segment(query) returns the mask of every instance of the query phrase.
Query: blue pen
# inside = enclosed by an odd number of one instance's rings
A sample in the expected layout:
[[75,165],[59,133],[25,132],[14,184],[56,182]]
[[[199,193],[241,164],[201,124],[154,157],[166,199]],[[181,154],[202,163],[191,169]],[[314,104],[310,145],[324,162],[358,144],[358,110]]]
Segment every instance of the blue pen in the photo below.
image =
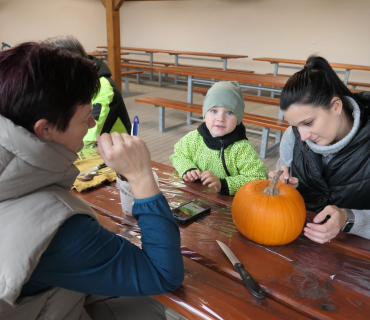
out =
[[132,136],[138,136],[139,134],[139,120],[138,116],[135,116],[132,124],[131,133]]

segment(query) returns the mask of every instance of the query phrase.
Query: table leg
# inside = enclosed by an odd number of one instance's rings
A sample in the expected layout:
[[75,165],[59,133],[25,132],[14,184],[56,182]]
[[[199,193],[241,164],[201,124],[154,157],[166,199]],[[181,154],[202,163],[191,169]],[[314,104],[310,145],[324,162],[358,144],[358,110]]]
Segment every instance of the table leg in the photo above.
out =
[[[188,87],[187,102],[189,103],[193,103],[193,78],[192,76],[188,76]],[[191,112],[187,112],[187,124],[190,125],[192,124],[191,117],[192,117],[192,113]]]
[[223,70],[227,70],[227,59],[225,58],[221,60],[223,60]]
[[[149,53],[150,57],[150,66],[153,66],[153,53]],[[153,70],[150,70],[150,80],[153,80]]]
[[[278,72],[279,63],[273,63],[275,64],[274,69],[274,76],[277,76]],[[271,92],[271,96],[273,99],[274,95],[274,92]],[[275,88],[274,85],[273,88]]]
[[124,93],[130,92],[129,91],[129,80],[127,75],[125,75],[125,89],[121,91]]
[[159,87],[163,86],[162,85],[162,72],[158,72],[158,79]]
[[346,69],[345,77],[344,82],[345,85],[347,86],[349,76],[350,72],[350,70],[348,69]]
[[[281,130],[277,130],[276,132],[275,141],[276,145],[278,143],[280,143],[282,136],[282,132]],[[278,119],[284,120],[284,116],[280,108],[279,107],[279,112]]]
[[[175,66],[178,66],[178,54],[175,54]],[[174,84],[177,84],[178,82],[178,75],[176,74],[173,76],[175,77]]]

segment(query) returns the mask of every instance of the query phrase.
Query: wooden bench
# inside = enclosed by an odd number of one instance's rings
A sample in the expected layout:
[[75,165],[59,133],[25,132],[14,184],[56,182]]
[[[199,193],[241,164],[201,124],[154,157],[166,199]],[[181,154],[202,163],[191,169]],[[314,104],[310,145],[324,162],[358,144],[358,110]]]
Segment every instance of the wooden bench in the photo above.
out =
[[[280,104],[280,100],[279,98],[275,98],[260,96],[248,94],[243,94],[243,97],[244,101],[254,102],[259,103],[277,106],[281,105]],[[209,88],[193,87],[193,92],[195,93],[199,93],[205,95],[207,94]],[[187,87],[185,90],[187,91]]]
[[125,93],[129,92],[129,83],[128,76],[130,75],[134,75],[136,74],[138,78],[139,76],[139,74],[143,73],[143,71],[137,70],[131,70],[127,71],[121,72],[121,76],[124,76],[125,78],[125,90],[122,90],[123,93]]
[[370,84],[369,83],[353,82],[348,82],[348,85],[352,86],[352,90],[350,91],[355,92],[353,91],[360,92],[364,90],[355,90],[355,89],[357,86],[370,88]]
[[[350,85],[353,87],[349,90],[353,93],[360,92],[364,91],[362,90],[356,90],[355,88],[358,86],[365,87],[369,87],[370,89],[370,84],[366,83],[354,82],[349,82],[347,83],[348,87]],[[281,74],[276,75],[278,76],[287,77],[291,77],[291,75]],[[268,73],[265,75],[275,75],[272,73]]]
[[[124,58],[120,59],[125,63],[129,63],[132,62],[142,64],[149,64],[150,62],[151,61],[136,59]],[[168,65],[174,66],[175,64],[176,63],[167,62],[163,62],[153,61],[153,65],[159,65],[170,66]]]
[[[182,123],[166,128],[165,127],[165,108],[169,108],[200,114],[202,114],[202,105],[178,101],[149,96],[147,97],[138,98],[134,100],[137,102],[153,105],[159,108],[159,132],[163,132],[186,124],[190,124],[192,120],[199,121],[199,119],[191,119],[186,122]],[[263,128],[262,134],[260,156],[262,159],[266,158],[267,153],[271,152],[278,147],[280,143],[276,143],[268,149],[268,141],[270,129],[274,129],[284,131],[290,126],[286,121],[268,117],[248,113],[244,113],[242,122],[253,125],[259,126]]]

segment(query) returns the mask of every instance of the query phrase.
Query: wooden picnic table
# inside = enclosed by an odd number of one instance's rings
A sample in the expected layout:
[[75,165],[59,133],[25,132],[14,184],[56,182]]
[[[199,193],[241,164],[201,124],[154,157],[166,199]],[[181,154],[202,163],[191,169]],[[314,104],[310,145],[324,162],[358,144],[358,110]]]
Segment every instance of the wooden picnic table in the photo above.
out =
[[[95,56],[100,56],[107,57],[108,55],[108,53],[106,52],[87,52],[88,55]],[[130,53],[125,52],[121,52],[121,55],[127,55]]]
[[[282,68],[301,69],[299,68],[290,66],[280,65],[280,63],[289,64],[305,65],[306,64],[306,60],[285,59],[275,58],[270,58],[265,57],[261,58],[253,58],[253,60],[260,61],[270,62],[271,64],[275,64],[274,72],[274,76],[278,74],[278,67]],[[333,63],[329,62],[332,68],[346,69],[346,71],[335,71],[338,73],[344,73],[345,75],[344,84],[347,85],[350,72],[352,70],[370,71],[370,66],[357,65],[349,64],[337,63]]]
[[[140,54],[149,55],[150,59],[150,66],[153,66],[153,53],[166,53],[175,56],[175,66],[178,66],[179,55],[181,59],[202,60],[210,61],[223,62],[223,70],[227,70],[227,60],[230,59],[246,58],[249,56],[243,55],[228,54],[212,53],[198,52],[188,51],[174,50],[158,49],[140,48],[132,47],[121,47],[121,51],[122,50],[144,52],[146,53],[139,53],[131,52],[134,54]],[[200,58],[199,57],[204,57],[219,58],[220,60]],[[175,75],[175,84],[177,84],[177,75]],[[98,46],[98,48],[108,48],[105,46]],[[153,72],[152,70],[150,77],[152,80]],[[185,56],[193,56],[193,57],[183,57]],[[198,58],[194,57],[195,56],[198,56]]]
[[[156,299],[188,319],[240,320],[249,319],[367,319],[370,312],[370,241],[353,235],[342,233],[330,242],[323,245],[318,244],[301,235],[293,242],[280,246],[269,246],[259,245],[245,238],[236,228],[232,220],[231,207],[233,197],[220,195],[198,183],[185,183],[170,166],[152,162],[152,167],[159,177],[159,186],[172,208],[195,198],[211,206],[211,213],[196,221],[180,227],[182,251],[185,269],[185,278],[183,284],[173,292],[155,296]],[[97,213],[101,224],[106,228],[122,236],[140,246],[140,231],[133,218],[122,213],[119,193],[115,183],[100,186],[81,193],[73,192],[79,197],[87,202]],[[265,299],[258,299],[252,296],[215,240],[225,243],[233,252],[265,292]],[[312,221],[314,214],[308,211],[307,221]]]

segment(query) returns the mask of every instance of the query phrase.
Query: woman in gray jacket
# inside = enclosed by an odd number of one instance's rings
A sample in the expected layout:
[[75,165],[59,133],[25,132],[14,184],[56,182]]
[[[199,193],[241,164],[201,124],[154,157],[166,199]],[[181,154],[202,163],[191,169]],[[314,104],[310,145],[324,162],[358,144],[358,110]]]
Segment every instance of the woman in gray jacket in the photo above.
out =
[[69,191],[78,173],[78,169],[73,164],[83,146],[83,139],[88,129],[94,126],[91,101],[100,88],[98,74],[89,61],[65,50],[43,43],[24,43],[0,53],[0,320],[25,320],[48,319],[58,320],[125,319],[166,319],[163,307],[153,299],[143,297],[172,291],[180,285],[183,279],[183,264],[181,255],[179,230],[166,200],[159,190],[152,174],[149,150],[140,138],[118,133],[101,135],[99,143],[99,149],[107,165],[126,177],[130,183],[135,197],[133,215],[137,220],[142,233],[142,249],[100,226],[95,213],[90,207]]

